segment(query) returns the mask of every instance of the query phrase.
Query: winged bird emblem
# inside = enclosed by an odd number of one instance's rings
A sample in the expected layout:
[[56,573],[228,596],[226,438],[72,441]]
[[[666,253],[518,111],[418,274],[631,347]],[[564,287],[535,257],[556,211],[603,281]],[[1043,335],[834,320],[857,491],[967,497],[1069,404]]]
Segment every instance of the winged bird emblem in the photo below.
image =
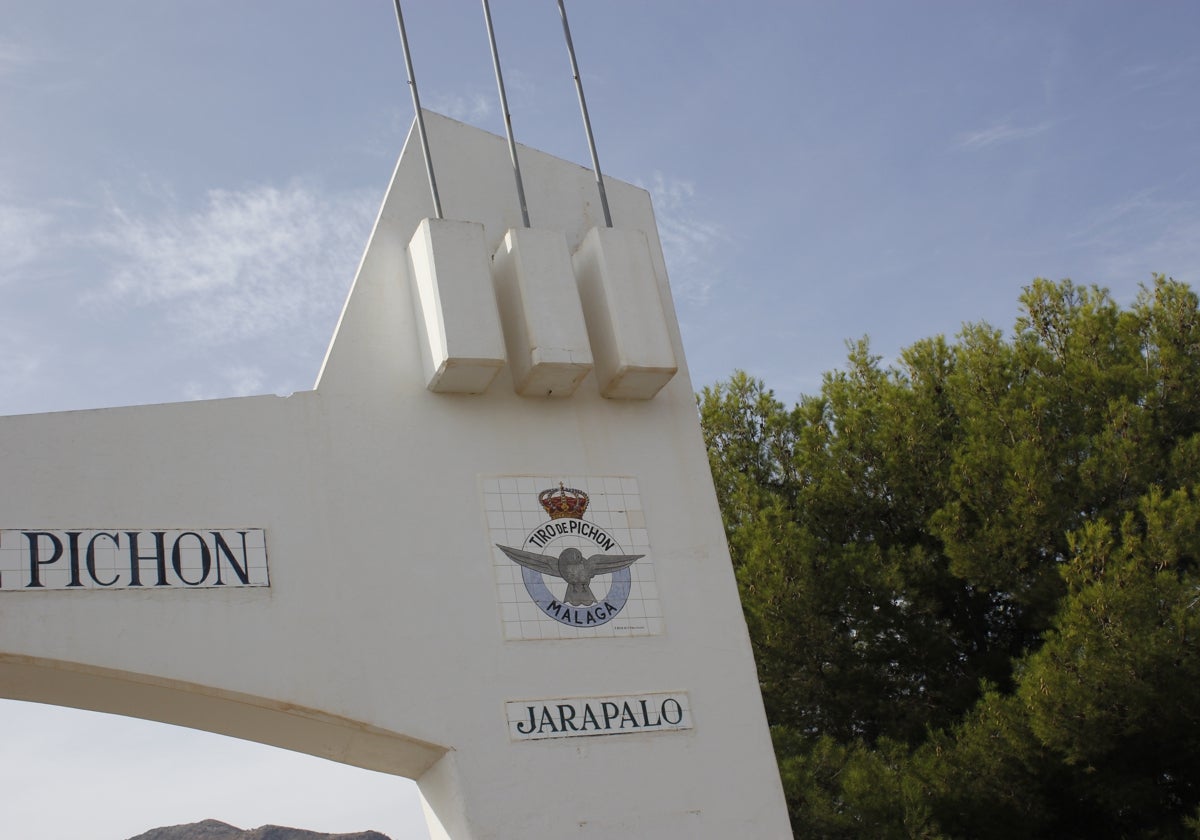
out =
[[596,575],[613,573],[626,568],[645,555],[617,555],[595,554],[585,558],[579,549],[572,547],[566,548],[556,557],[496,544],[509,559],[521,566],[540,573],[564,579],[568,585],[563,601],[573,606],[588,606],[597,602],[589,584]]

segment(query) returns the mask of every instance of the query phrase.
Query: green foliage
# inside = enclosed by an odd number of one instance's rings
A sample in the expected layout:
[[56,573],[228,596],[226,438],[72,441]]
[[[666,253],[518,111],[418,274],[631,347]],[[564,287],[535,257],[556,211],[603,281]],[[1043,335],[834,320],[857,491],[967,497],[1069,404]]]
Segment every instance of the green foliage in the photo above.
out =
[[886,368],[864,340],[851,345],[846,368],[825,375],[821,391],[788,410],[762,383],[740,373],[700,394],[701,417],[797,837],[1200,837],[1200,706],[1192,701],[1200,673],[1200,317],[1196,294],[1161,275],[1124,309],[1103,290],[1038,280],[1025,290],[1012,336],[981,324],[967,326],[952,344],[939,337],[917,342]]

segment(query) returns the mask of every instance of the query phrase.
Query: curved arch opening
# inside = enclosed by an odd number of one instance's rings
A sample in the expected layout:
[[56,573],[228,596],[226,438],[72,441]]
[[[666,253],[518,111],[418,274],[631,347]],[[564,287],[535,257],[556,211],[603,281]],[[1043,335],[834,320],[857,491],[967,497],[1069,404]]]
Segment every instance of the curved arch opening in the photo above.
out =
[[[439,747],[354,721],[269,700],[63,662],[0,655],[0,699],[30,702],[0,703],[6,770],[33,791],[53,790],[39,806],[48,820],[77,819],[77,813],[54,813],[59,804],[66,812],[96,806],[98,820],[109,804],[133,831],[112,837],[132,836],[156,826],[213,818],[238,823],[221,815],[287,813],[298,797],[308,806],[324,799],[324,807],[301,807],[296,813],[345,814],[362,789],[380,792],[399,816],[390,829],[394,840],[427,837],[414,778],[446,751]],[[297,823],[283,818],[263,821],[316,830],[354,831],[384,827],[353,822],[340,827]],[[162,822],[166,810],[147,805],[189,804]],[[10,795],[5,824],[11,826],[13,786],[5,785]],[[155,790],[166,802],[154,802]],[[52,828],[46,837],[62,835]]]
[[375,830],[394,840],[430,840],[417,785],[406,779],[220,735],[126,717],[4,699],[0,703],[0,757],[0,786],[5,792],[2,826],[4,836],[35,840],[87,837],[96,840],[126,840],[155,827],[215,820],[243,829],[279,825],[333,834]]

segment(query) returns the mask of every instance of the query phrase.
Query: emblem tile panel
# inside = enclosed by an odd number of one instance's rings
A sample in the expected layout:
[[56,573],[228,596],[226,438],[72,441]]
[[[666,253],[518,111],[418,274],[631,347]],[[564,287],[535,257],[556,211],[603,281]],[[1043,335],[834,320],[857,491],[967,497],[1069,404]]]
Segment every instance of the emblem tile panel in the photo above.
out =
[[[630,637],[662,634],[663,623],[651,548],[637,479],[629,476],[529,475],[521,476],[481,476],[480,485],[488,535],[488,545],[497,587],[499,615],[506,641],[562,639]],[[595,626],[567,625],[545,614],[532,598],[523,581],[521,567],[507,557],[496,545],[523,547],[532,531],[552,521],[537,499],[541,491],[561,485],[586,491],[590,499],[583,520],[597,526],[614,539],[619,547],[608,553],[645,555],[629,566],[630,590],[624,606],[608,622]],[[564,536],[544,551],[555,556],[565,547],[579,547],[585,555],[596,550],[582,539]],[[598,600],[604,601],[614,575],[604,573],[593,578],[591,586]],[[541,576],[554,596],[561,598],[567,585],[560,577]]]

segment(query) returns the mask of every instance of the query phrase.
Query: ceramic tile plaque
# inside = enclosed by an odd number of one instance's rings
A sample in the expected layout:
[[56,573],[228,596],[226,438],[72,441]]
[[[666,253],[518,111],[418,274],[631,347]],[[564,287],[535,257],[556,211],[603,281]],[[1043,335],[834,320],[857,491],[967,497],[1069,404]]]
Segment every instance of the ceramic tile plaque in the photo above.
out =
[[650,544],[637,480],[626,476],[541,476],[484,476],[480,482],[504,635],[507,640],[533,640],[656,635],[663,631]]
[[265,534],[264,529],[234,529],[146,530],[107,528],[99,529],[0,529],[0,591],[21,591],[241,587],[269,587]]
[[693,727],[688,694],[680,692],[510,702],[505,704],[510,738],[515,741],[588,736],[601,736],[687,730]]

